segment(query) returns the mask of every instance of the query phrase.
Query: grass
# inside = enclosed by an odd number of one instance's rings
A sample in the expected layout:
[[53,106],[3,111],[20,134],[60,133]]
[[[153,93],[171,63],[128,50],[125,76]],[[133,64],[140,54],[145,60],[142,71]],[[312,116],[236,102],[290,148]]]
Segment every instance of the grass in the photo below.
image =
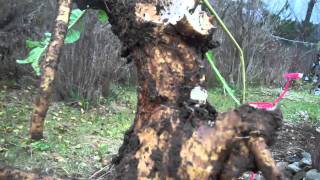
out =
[[[280,103],[280,107],[283,113],[285,121],[296,122],[307,121],[311,123],[320,123],[320,96],[315,96],[311,94],[306,91],[298,91],[290,90],[283,100]],[[279,95],[282,90],[279,88],[270,88],[261,87],[257,88],[253,88],[249,89],[248,98],[248,102],[264,101],[269,102],[273,101]],[[221,89],[210,89],[209,92],[209,96],[208,101],[212,104],[220,111],[226,111],[237,106],[229,96],[225,95]]]
[[48,113],[45,125],[45,140],[35,142],[28,140],[28,131],[30,115],[32,109],[31,104],[31,99],[32,89],[20,90],[16,91],[3,88],[0,92],[0,157],[0,163],[16,167],[27,170],[41,169],[42,172],[55,174],[59,176],[77,177],[87,178],[94,172],[106,165],[112,155],[117,153],[118,147],[121,145],[124,132],[129,128],[134,118],[135,110],[136,98],[134,90],[123,90],[122,94],[113,100],[103,99],[103,103],[95,108],[84,110],[81,106],[77,108],[71,107],[61,102],[53,104]]
[[[0,85],[0,163],[16,167],[27,170],[41,170],[41,172],[63,176],[88,179],[94,172],[105,166],[122,143],[123,134],[129,127],[133,121],[137,102],[135,89],[131,88],[116,87],[112,89],[113,95],[111,99],[100,98],[99,105],[93,108],[88,108],[87,103],[79,100],[77,107],[72,107],[63,102],[53,103],[48,113],[45,126],[45,140],[35,142],[28,140],[28,131],[30,115],[32,109],[31,102],[31,98],[35,93],[32,88],[21,90],[12,90]],[[290,91],[281,104],[285,120],[295,122],[307,121],[313,123],[320,122],[320,98],[312,95],[306,92],[296,91]],[[211,89],[209,92],[209,101],[220,111],[225,111],[236,106],[230,96],[225,96],[221,89]],[[277,97],[281,89],[261,88],[254,88],[249,90],[248,97],[249,101],[270,101]]]

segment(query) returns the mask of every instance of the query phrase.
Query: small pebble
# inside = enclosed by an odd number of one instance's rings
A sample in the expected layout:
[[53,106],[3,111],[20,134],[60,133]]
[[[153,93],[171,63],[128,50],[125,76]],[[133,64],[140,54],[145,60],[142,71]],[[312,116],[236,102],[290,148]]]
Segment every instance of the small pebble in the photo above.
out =
[[256,174],[255,178],[253,179],[256,180],[265,180],[265,179],[262,174]]
[[300,161],[300,166],[311,166],[312,164],[311,154],[306,152],[303,152],[302,155],[303,157]]
[[285,168],[286,170],[289,164],[288,162],[278,162],[276,165],[277,167],[281,172],[285,170]]
[[295,162],[293,163],[288,165],[287,169],[295,173],[299,172],[301,169],[299,166],[300,163],[299,162]]
[[[298,155],[293,154],[293,155],[288,156],[285,158],[287,162],[291,163],[298,162],[301,160],[301,157],[296,156]],[[289,154],[291,154],[291,152],[286,153]]]
[[297,172],[293,177],[292,179],[295,180],[301,180],[305,177],[306,173],[306,172],[302,170],[302,171]]
[[310,170],[306,173],[305,180],[320,180],[320,172],[315,169],[311,169],[313,170]]

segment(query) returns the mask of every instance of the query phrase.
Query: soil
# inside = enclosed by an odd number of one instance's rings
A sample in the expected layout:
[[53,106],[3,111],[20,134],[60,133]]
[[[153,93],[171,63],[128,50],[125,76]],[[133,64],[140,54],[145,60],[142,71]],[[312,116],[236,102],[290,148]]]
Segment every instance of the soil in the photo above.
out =
[[309,123],[292,123],[284,122],[280,132],[276,141],[271,147],[271,149],[273,156],[276,161],[287,161],[285,162],[297,161],[294,159],[300,159],[300,154],[304,151],[308,152],[312,154],[315,150],[320,149],[320,133],[316,131],[316,126],[314,126]]

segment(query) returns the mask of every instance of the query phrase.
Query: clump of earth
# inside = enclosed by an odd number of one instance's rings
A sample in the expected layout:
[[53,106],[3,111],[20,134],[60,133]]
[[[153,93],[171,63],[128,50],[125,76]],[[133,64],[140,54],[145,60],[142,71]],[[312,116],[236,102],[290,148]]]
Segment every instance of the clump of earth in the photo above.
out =
[[[273,156],[277,163],[278,168],[284,173],[286,179],[291,180],[320,180],[320,125],[310,125],[310,123],[289,123],[285,122],[282,127],[279,133],[277,141],[272,145],[271,149]],[[238,179],[249,180],[252,176],[252,172],[248,172]],[[254,180],[263,180],[265,179],[261,173],[262,172],[256,172],[258,173],[254,176]]]

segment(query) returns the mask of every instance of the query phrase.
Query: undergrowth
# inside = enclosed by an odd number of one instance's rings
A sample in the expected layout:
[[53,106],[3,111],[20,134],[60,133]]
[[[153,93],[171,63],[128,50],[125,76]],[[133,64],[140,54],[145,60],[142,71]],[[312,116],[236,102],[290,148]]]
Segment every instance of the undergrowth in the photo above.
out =
[[0,164],[4,164],[27,170],[41,170],[42,173],[55,174],[59,176],[63,176],[86,179],[96,171],[108,164],[112,156],[117,153],[118,147],[121,145],[124,132],[130,127],[135,114],[136,94],[134,90],[125,90],[123,94],[112,100],[106,99],[102,100],[98,106],[86,109],[78,102],[80,105],[75,107],[61,102],[55,103],[51,106],[46,119],[44,136],[45,140],[35,142],[28,140],[28,130],[30,117],[32,109],[31,101],[33,89],[18,90],[2,89],[0,93]]

